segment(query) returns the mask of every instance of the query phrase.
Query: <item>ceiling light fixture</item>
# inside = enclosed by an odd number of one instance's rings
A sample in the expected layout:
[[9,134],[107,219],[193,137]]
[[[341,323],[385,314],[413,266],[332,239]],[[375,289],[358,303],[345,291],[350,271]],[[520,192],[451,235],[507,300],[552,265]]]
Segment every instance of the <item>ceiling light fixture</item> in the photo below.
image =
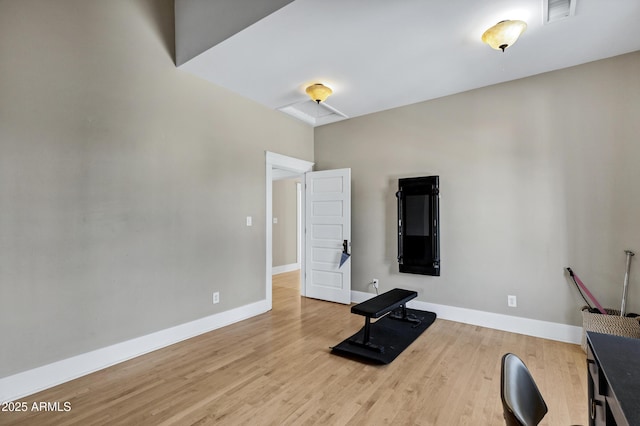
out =
[[332,89],[319,83],[306,87],[306,92],[311,98],[313,100],[318,103],[323,102],[333,93]]
[[492,27],[486,30],[482,36],[482,41],[488,44],[494,49],[503,51],[508,47],[515,43],[520,35],[526,30],[527,25],[524,21],[516,20],[505,20],[499,22]]

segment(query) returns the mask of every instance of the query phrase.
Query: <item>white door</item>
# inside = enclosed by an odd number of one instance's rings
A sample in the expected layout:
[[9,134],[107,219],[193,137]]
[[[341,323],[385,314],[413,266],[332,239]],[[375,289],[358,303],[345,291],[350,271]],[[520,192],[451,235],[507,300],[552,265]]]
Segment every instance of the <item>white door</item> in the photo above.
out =
[[305,250],[306,296],[329,301],[347,304],[351,303],[351,259],[344,256],[346,260],[341,264],[344,252],[351,254],[351,169],[338,169],[315,172],[306,172],[305,177],[305,213],[306,241]]

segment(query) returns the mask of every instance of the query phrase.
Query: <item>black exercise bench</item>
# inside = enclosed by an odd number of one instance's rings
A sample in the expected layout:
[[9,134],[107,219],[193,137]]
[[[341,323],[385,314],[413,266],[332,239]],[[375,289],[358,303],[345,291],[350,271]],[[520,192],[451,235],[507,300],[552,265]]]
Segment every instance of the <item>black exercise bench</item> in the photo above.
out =
[[417,292],[413,291],[396,288],[372,298],[359,304],[352,306],[351,311],[352,313],[365,316],[365,323],[363,340],[350,340],[350,343],[364,347],[379,352],[384,352],[384,347],[372,344],[370,340],[371,334],[371,318],[379,318],[401,307],[400,312],[391,314],[390,318],[419,324],[421,322],[412,315],[407,315],[406,304],[409,301],[417,297]]

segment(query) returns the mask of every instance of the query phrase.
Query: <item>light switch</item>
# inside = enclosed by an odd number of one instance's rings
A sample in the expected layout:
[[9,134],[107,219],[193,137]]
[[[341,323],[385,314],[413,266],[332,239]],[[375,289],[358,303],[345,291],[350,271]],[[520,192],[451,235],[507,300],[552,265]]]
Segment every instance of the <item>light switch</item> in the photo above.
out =
[[276,217],[273,218],[273,223],[276,224],[278,223],[278,218]]
[[252,226],[252,218],[251,216],[247,216],[246,219],[246,226]]

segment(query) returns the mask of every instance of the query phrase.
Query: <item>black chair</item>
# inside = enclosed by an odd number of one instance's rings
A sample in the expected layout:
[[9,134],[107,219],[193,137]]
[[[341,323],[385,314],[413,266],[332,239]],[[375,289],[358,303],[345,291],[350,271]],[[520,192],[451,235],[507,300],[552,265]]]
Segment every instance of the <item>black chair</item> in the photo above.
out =
[[507,353],[502,357],[501,368],[501,394],[504,416],[507,426],[531,426],[538,425],[548,411],[547,406],[532,376],[522,360],[512,353]]

